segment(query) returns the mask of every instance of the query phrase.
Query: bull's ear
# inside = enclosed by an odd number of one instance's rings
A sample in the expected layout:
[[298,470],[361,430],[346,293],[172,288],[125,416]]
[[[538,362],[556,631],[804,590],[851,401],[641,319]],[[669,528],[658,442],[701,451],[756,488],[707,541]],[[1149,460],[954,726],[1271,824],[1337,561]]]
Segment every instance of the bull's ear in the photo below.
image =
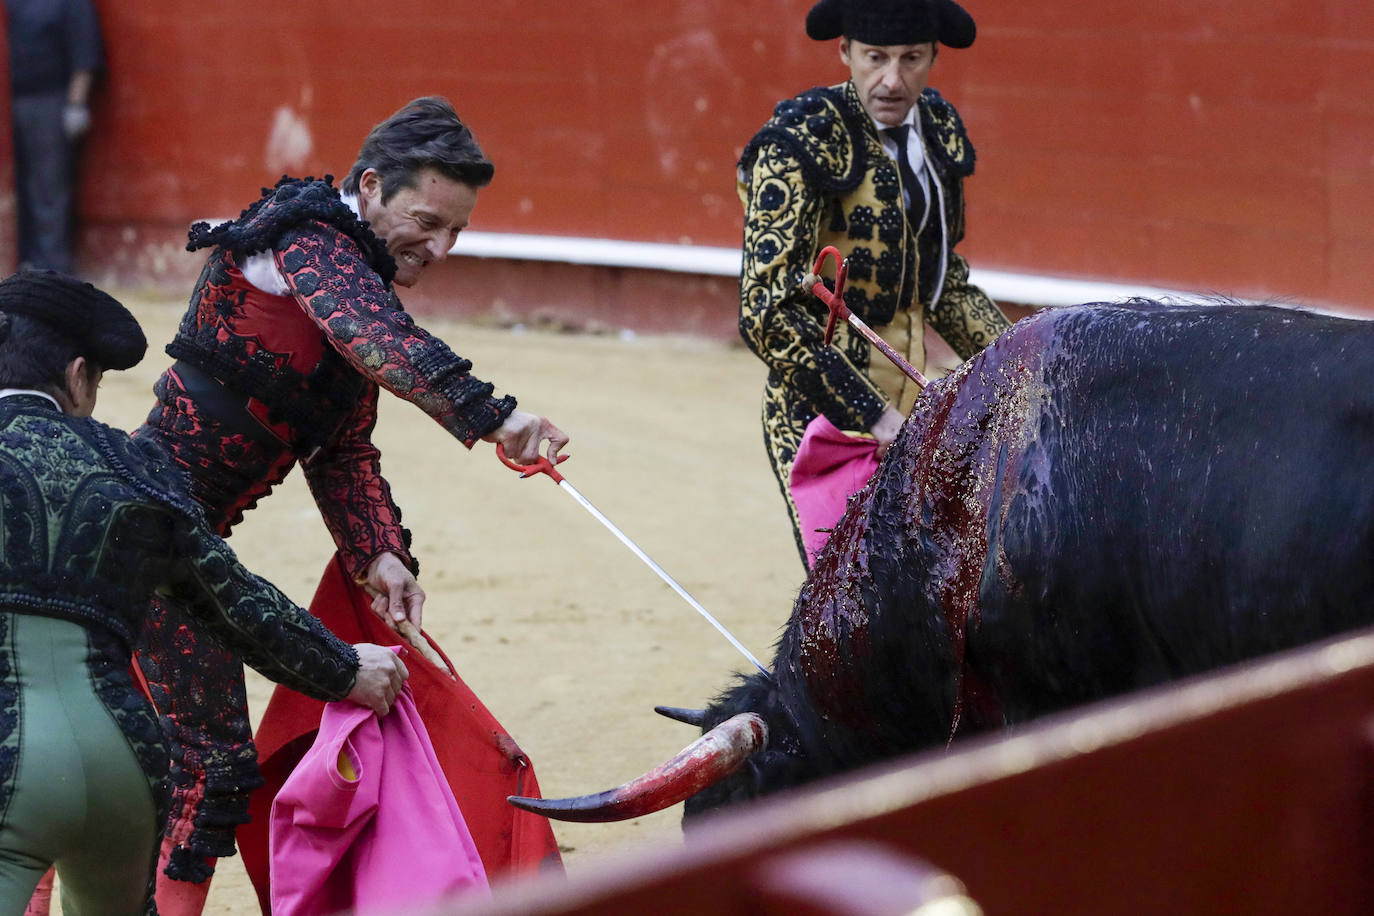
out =
[[694,709],[660,705],[654,707],[655,712],[665,717],[696,727],[701,727],[705,721],[706,709]]

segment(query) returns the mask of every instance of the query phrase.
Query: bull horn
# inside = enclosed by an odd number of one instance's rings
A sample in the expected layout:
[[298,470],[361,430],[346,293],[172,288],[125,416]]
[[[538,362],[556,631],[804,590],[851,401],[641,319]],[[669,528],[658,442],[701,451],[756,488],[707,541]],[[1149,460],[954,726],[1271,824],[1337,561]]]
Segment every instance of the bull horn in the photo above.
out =
[[649,814],[670,807],[733,773],[753,754],[766,746],[768,730],[763,718],[755,713],[741,713],[717,725],[665,763],[636,779],[616,788],[592,795],[558,799],[545,799],[511,796],[507,800],[518,808],[558,820],[587,823],[600,823],[624,820]]
[[705,719],[706,710],[668,706],[655,706],[654,711],[663,716],[696,727],[700,727]]

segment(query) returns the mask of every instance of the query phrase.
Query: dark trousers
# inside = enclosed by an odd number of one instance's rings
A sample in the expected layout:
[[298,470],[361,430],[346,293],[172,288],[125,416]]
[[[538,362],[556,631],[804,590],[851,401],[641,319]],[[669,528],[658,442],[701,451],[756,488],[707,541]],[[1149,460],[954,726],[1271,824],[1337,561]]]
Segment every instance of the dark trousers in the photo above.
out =
[[63,131],[64,92],[18,96],[11,99],[15,157],[20,265],[57,270],[70,273],[72,269],[71,234],[73,195],[73,146]]

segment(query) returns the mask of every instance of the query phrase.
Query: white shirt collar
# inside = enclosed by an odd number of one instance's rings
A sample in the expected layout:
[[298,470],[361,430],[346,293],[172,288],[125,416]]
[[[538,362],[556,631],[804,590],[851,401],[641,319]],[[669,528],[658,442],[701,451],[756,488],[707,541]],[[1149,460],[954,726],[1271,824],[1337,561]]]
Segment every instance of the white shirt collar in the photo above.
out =
[[55,398],[45,392],[29,389],[21,389],[9,388],[7,389],[0,389],[0,398],[22,395],[31,395],[40,397],[50,401],[59,411],[63,410]]
[[[906,114],[901,124],[916,127],[916,117],[918,105],[913,104]],[[881,136],[887,136],[882,132],[894,125],[886,125],[879,122],[875,119],[872,119],[875,126]]]

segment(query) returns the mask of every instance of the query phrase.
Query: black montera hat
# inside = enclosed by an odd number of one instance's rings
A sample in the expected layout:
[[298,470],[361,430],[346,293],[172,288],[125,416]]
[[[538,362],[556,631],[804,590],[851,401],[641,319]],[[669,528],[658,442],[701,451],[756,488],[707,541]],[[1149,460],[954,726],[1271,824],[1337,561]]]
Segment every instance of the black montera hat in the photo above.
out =
[[937,41],[953,48],[968,48],[976,37],[976,26],[970,14],[953,0],[819,0],[808,13],[806,23],[807,35],[816,40],[829,40],[842,36],[871,45],[903,45]]
[[147,350],[147,340],[135,317],[114,298],[90,284],[58,272],[47,270],[24,270],[0,281],[0,313],[23,315],[51,327],[77,345],[78,353],[104,369],[121,370],[137,365]]

